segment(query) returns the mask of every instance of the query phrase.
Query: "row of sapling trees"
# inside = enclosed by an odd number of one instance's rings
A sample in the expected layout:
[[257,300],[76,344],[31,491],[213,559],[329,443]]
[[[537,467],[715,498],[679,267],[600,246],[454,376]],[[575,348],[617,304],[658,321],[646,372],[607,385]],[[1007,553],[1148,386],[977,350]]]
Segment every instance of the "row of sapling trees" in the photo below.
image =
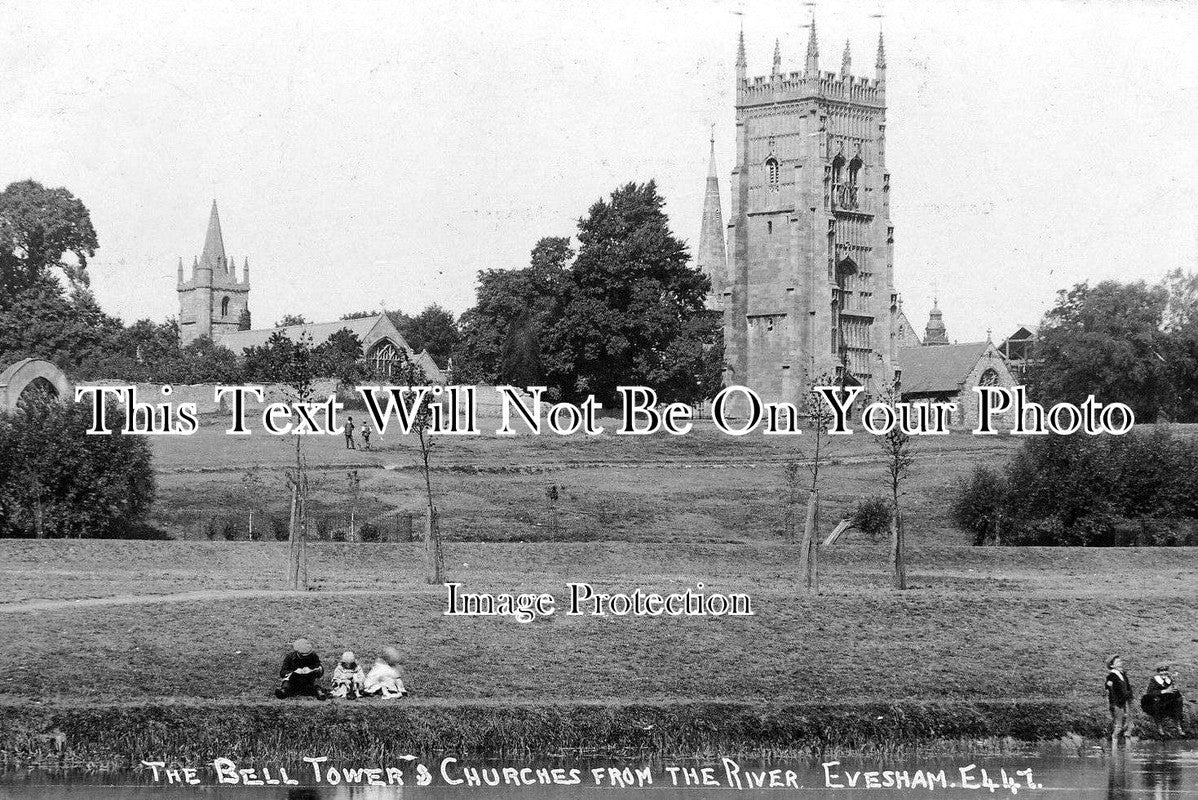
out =
[[[307,590],[309,583],[306,545],[309,538],[309,502],[311,487],[305,447],[306,434],[293,432],[294,462],[284,471],[291,502],[288,523],[288,552],[286,576],[288,587],[295,590]],[[307,403],[314,401],[314,385],[318,373],[322,373],[319,348],[314,348],[310,337],[305,334],[294,340],[275,334],[267,344],[273,380],[283,388],[288,402]],[[431,585],[444,581],[444,558],[431,478],[431,455],[435,441],[430,435],[434,399],[427,391],[414,402],[411,430],[417,440],[426,501],[425,521],[426,579]],[[428,377],[419,365],[406,359],[393,371],[389,383],[402,386],[427,386]],[[340,388],[350,388],[349,382],[365,381],[370,377],[364,373],[356,374],[339,374]],[[359,481],[357,472],[349,472],[350,494],[356,497]],[[351,535],[354,522],[351,516]]]
[[[830,462],[832,439],[829,434],[834,422],[833,411],[816,387],[839,386],[839,391],[844,391],[847,369],[842,369],[839,379],[825,373],[814,380],[805,397],[807,417],[806,439],[811,445],[807,453],[800,451],[810,478],[804,525],[800,542],[799,559],[802,589],[810,593],[819,593],[819,554],[820,534],[819,525],[821,468]],[[877,438],[886,472],[886,482],[890,497],[889,520],[890,539],[889,560],[893,588],[900,590],[907,589],[905,539],[900,502],[903,484],[909,474],[914,456],[911,437],[896,424],[885,434]],[[788,537],[791,543],[795,542],[800,470],[799,462],[791,461],[784,465],[788,495],[785,522]],[[897,388],[891,384],[880,397],[881,402],[892,406],[900,400]]]

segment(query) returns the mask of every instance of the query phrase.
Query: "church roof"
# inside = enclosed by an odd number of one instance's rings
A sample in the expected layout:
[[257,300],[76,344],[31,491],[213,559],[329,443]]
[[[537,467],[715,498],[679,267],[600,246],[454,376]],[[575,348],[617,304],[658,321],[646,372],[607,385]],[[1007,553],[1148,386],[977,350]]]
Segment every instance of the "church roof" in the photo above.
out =
[[989,342],[901,348],[898,352],[897,363],[901,370],[901,394],[936,393],[953,393],[958,391],[979,360],[993,345]]
[[416,354],[386,314],[372,316],[321,323],[310,323],[272,328],[228,332],[217,334],[216,338],[218,343],[239,355],[245,349],[264,345],[274,333],[279,332],[293,341],[306,334],[314,346],[324,342],[333,334],[343,329],[348,329],[360,339],[365,352],[381,339],[388,339],[405,350],[416,363],[423,367],[431,381],[440,382],[444,379],[442,371],[426,351]]

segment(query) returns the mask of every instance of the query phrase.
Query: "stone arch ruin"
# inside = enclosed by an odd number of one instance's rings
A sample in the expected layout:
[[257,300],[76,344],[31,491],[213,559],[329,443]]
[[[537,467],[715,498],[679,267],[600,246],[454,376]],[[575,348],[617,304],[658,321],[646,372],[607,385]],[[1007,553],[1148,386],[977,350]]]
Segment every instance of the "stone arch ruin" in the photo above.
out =
[[0,411],[11,412],[15,411],[23,397],[29,397],[36,393],[44,394],[64,402],[73,401],[73,387],[65,373],[51,362],[40,359],[27,358],[12,364],[0,374]]

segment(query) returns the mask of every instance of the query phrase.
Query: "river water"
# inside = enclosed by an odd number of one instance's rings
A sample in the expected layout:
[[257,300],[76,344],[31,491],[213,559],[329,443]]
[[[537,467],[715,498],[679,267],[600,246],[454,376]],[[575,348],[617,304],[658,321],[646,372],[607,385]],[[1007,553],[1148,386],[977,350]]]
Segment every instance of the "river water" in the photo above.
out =
[[1126,800],[1145,798],[1198,800],[1198,743],[1168,743],[1138,743],[1115,753],[1096,747],[1042,749],[1021,754],[878,757],[849,756],[778,762],[735,759],[685,760],[648,763],[581,762],[491,762],[438,758],[352,767],[326,762],[286,766],[223,763],[195,765],[194,773],[150,769],[118,773],[0,772],[0,798],[47,800],[201,799],[206,800],[509,800],[521,799],[610,800],[623,796],[640,800],[724,800],[757,796],[831,797],[844,799],[909,797],[964,798],[999,797]]

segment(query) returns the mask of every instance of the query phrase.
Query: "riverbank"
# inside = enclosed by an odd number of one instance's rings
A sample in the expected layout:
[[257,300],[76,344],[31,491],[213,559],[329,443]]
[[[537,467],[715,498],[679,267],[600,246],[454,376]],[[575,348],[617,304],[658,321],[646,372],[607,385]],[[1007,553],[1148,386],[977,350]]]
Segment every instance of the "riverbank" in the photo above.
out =
[[[86,764],[134,767],[143,759],[199,765],[220,757],[248,763],[302,763],[302,758],[326,756],[341,762],[399,762],[405,754],[428,757],[443,753],[475,757],[542,757],[605,758],[740,755],[794,757],[841,751],[886,751],[950,740],[1051,740],[1069,736],[1101,737],[1106,720],[1098,709],[1059,701],[1026,699],[1009,701],[943,702],[754,703],[710,701],[674,701],[651,703],[580,702],[574,703],[404,701],[394,702],[196,702],[50,705],[0,704],[0,752],[7,765],[78,766]],[[1137,733],[1152,736],[1150,723]]]
[[[0,746],[10,758],[57,757],[57,731],[69,759],[214,757],[227,753],[287,756],[335,749],[342,757],[412,749],[549,754],[610,749],[675,754],[871,746],[960,738],[1054,739],[1065,734],[1100,735],[1106,719],[1102,685],[1106,655],[1122,651],[1138,694],[1159,659],[1171,660],[1183,691],[1192,694],[1198,662],[1198,548],[1134,549],[911,547],[908,592],[890,590],[885,545],[835,545],[821,552],[821,594],[808,596],[797,589],[797,548],[786,544],[448,543],[446,575],[474,592],[549,592],[562,599],[568,581],[586,580],[598,591],[679,591],[702,584],[710,591],[747,593],[754,600],[752,617],[547,616],[525,625],[510,617],[446,617],[446,589],[425,584],[420,545],[315,543],[310,548],[311,592],[283,591],[285,544],[257,542],[118,542],[74,541],[0,541]],[[301,634],[311,639],[329,671],[344,649],[368,664],[385,644],[399,646],[412,698],[399,704],[278,701],[270,698],[288,643]]]

